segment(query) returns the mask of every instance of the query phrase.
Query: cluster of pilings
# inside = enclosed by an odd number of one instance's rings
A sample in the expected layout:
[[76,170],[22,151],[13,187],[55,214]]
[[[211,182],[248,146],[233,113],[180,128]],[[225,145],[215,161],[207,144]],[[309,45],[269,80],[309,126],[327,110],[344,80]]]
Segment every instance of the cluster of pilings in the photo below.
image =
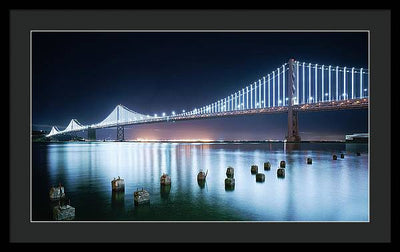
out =
[[[143,204],[151,202],[150,201],[150,195],[148,191],[143,188],[142,187],[140,191],[137,187],[137,190],[133,193],[134,203],[135,205],[139,205]],[[118,177],[116,180],[115,178],[111,181],[112,191],[114,194],[115,192],[124,193],[125,191],[125,181],[118,176]],[[162,175],[164,176],[160,177],[165,180],[165,174]]]
[[[135,192],[133,193],[134,203],[136,206],[150,203],[150,193],[142,187],[141,189],[137,188]],[[161,177],[160,176],[161,195],[162,197],[169,194],[171,186],[171,177],[167,174],[163,173]],[[122,179],[118,176],[117,180],[115,178],[111,181],[112,189],[113,192],[125,192],[125,184],[124,179]]]
[[[332,157],[333,160],[337,160],[338,156],[335,154],[333,154]],[[345,154],[344,153],[340,153],[340,158],[343,159],[345,158]],[[361,153],[360,152],[356,152],[356,156],[361,156]]]
[[[51,187],[49,193],[50,204],[52,211],[52,219],[59,221],[71,220],[75,219],[75,208],[70,205],[70,199],[67,199],[64,186],[60,182],[57,187]],[[134,193],[134,205],[140,205],[150,203],[150,195],[148,191],[143,188],[138,188]],[[167,174],[163,173],[160,178],[161,196],[168,196],[171,188],[171,177]],[[225,188],[228,192],[235,189],[234,167],[229,166],[226,171]],[[112,192],[125,193],[125,181],[118,176],[111,181]],[[256,182],[265,182],[265,174],[259,172],[258,165],[254,164],[250,168],[251,175],[255,175]],[[285,178],[286,160],[281,160],[277,169],[277,178]],[[200,187],[204,188],[208,171],[200,171],[197,175],[197,180]],[[264,163],[264,171],[271,171],[271,163],[268,161]],[[312,165],[313,161],[311,157],[306,157],[306,165]],[[337,161],[338,156],[334,153],[331,158]],[[340,158],[344,159],[345,155],[344,153],[340,153]],[[357,152],[356,155],[361,156],[361,152]]]

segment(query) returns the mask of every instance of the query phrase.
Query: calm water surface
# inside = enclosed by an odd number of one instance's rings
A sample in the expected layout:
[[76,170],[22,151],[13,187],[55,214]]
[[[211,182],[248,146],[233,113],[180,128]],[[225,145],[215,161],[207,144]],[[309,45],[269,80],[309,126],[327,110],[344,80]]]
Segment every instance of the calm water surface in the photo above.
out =
[[[72,206],[76,208],[76,220],[96,221],[101,220],[163,221],[356,221],[368,221],[368,144],[329,144],[303,143],[298,145],[278,143],[241,144],[155,143],[114,142],[72,142],[70,143],[33,143],[32,170],[32,220],[52,220],[48,195],[50,186],[62,183]],[[151,200],[149,205],[134,206],[133,193],[137,188],[143,188],[149,191]],[[226,191],[224,184],[226,169],[229,165],[235,168],[236,185],[233,191]],[[112,194],[110,181],[117,176],[125,179],[125,193]],[[164,191],[158,182],[163,172],[171,175],[172,185],[169,191]],[[265,173],[265,182],[257,183],[250,171],[251,164],[257,164],[260,172]],[[281,160],[286,160],[286,178],[277,178],[276,171]],[[203,187],[198,184],[196,177],[200,170],[208,171],[207,182]],[[270,171],[264,171],[263,164],[268,160],[272,166]],[[313,165],[307,165],[305,159],[309,156],[313,158]],[[338,154],[338,160],[332,160],[332,154]],[[345,153],[345,159],[340,159],[340,153]],[[356,156],[356,152],[361,152],[361,156]]]

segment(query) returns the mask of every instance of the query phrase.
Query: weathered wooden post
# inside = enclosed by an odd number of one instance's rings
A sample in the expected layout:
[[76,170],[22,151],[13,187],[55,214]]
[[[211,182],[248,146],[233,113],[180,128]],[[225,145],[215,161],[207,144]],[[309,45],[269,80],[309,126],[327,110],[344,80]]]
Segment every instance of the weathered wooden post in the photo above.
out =
[[54,187],[54,186],[50,188],[49,195],[51,201],[59,200],[63,198],[65,198],[66,194],[65,193],[64,187],[59,183],[58,187]]
[[170,176],[166,175],[168,174],[163,173],[163,174],[160,178],[160,184],[165,186],[170,185],[171,185],[171,180]]
[[225,180],[225,190],[234,190],[235,185],[234,172],[234,168],[230,167],[228,167],[226,173],[227,178]]
[[256,165],[252,165],[251,168],[251,173],[254,174],[258,173],[258,166]]
[[285,168],[278,168],[277,171],[277,176],[282,178],[285,177]]
[[125,190],[125,186],[124,179],[121,179],[118,175],[118,178],[116,179],[114,178],[111,182],[112,187],[112,191],[123,191]]
[[282,160],[281,162],[280,160],[280,168],[285,168],[286,166],[286,162]]
[[264,182],[265,180],[265,175],[262,173],[257,173],[256,176],[256,182]]
[[229,178],[234,178],[234,168],[232,167],[228,167],[226,172],[226,176]]
[[208,169],[205,174],[204,171],[200,171],[197,176],[197,180],[200,181],[204,181],[206,178],[208,173]]
[[307,160],[307,164],[312,164],[312,158],[308,157]]
[[67,204],[63,205],[62,206],[61,201],[59,201],[59,204],[53,208],[53,219],[58,221],[73,220],[75,217],[75,208],[71,206],[70,207],[70,202]]
[[142,188],[139,192],[138,188],[137,191],[134,192],[134,201],[135,205],[138,205],[148,203],[150,202],[150,196],[149,192],[145,190]]
[[271,166],[270,162],[265,162],[264,165],[264,170],[270,170]]

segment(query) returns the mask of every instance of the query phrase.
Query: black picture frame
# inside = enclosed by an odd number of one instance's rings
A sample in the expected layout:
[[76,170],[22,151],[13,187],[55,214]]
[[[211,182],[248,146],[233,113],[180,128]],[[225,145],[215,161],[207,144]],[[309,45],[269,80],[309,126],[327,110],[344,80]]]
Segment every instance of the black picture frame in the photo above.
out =
[[[10,165],[9,170],[10,210],[10,242],[389,242],[391,238],[391,199],[391,153],[390,149],[391,135],[390,128],[391,94],[391,10],[10,10],[10,131]],[[30,129],[30,31],[37,29],[44,30],[61,29],[82,30],[86,29],[115,30],[200,30],[322,30],[326,29],[351,30],[368,30],[370,34],[370,91],[370,222],[366,223],[204,223],[56,223],[51,224],[30,222]]]

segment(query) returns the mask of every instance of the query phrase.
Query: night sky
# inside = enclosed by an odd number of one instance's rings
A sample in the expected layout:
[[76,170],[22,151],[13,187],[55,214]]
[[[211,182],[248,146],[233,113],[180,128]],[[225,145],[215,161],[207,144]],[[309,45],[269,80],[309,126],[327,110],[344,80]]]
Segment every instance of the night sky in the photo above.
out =
[[[53,124],[62,129],[66,127],[71,119],[75,118],[84,125],[102,121],[119,103],[139,113],[146,114],[179,112],[208,104],[233,93],[273,71],[292,57],[300,61],[329,65],[368,68],[368,33],[203,33],[132,33],[89,33],[33,32],[32,40],[32,125],[34,130],[40,129],[49,130]],[[247,140],[284,139],[287,129],[287,114],[277,114],[275,115],[259,115],[144,125],[125,130],[125,139],[200,139]],[[345,134],[364,132],[368,132],[368,110],[299,113],[299,129],[302,140],[343,140]],[[98,138],[116,139],[116,129],[104,129],[97,132]]]

